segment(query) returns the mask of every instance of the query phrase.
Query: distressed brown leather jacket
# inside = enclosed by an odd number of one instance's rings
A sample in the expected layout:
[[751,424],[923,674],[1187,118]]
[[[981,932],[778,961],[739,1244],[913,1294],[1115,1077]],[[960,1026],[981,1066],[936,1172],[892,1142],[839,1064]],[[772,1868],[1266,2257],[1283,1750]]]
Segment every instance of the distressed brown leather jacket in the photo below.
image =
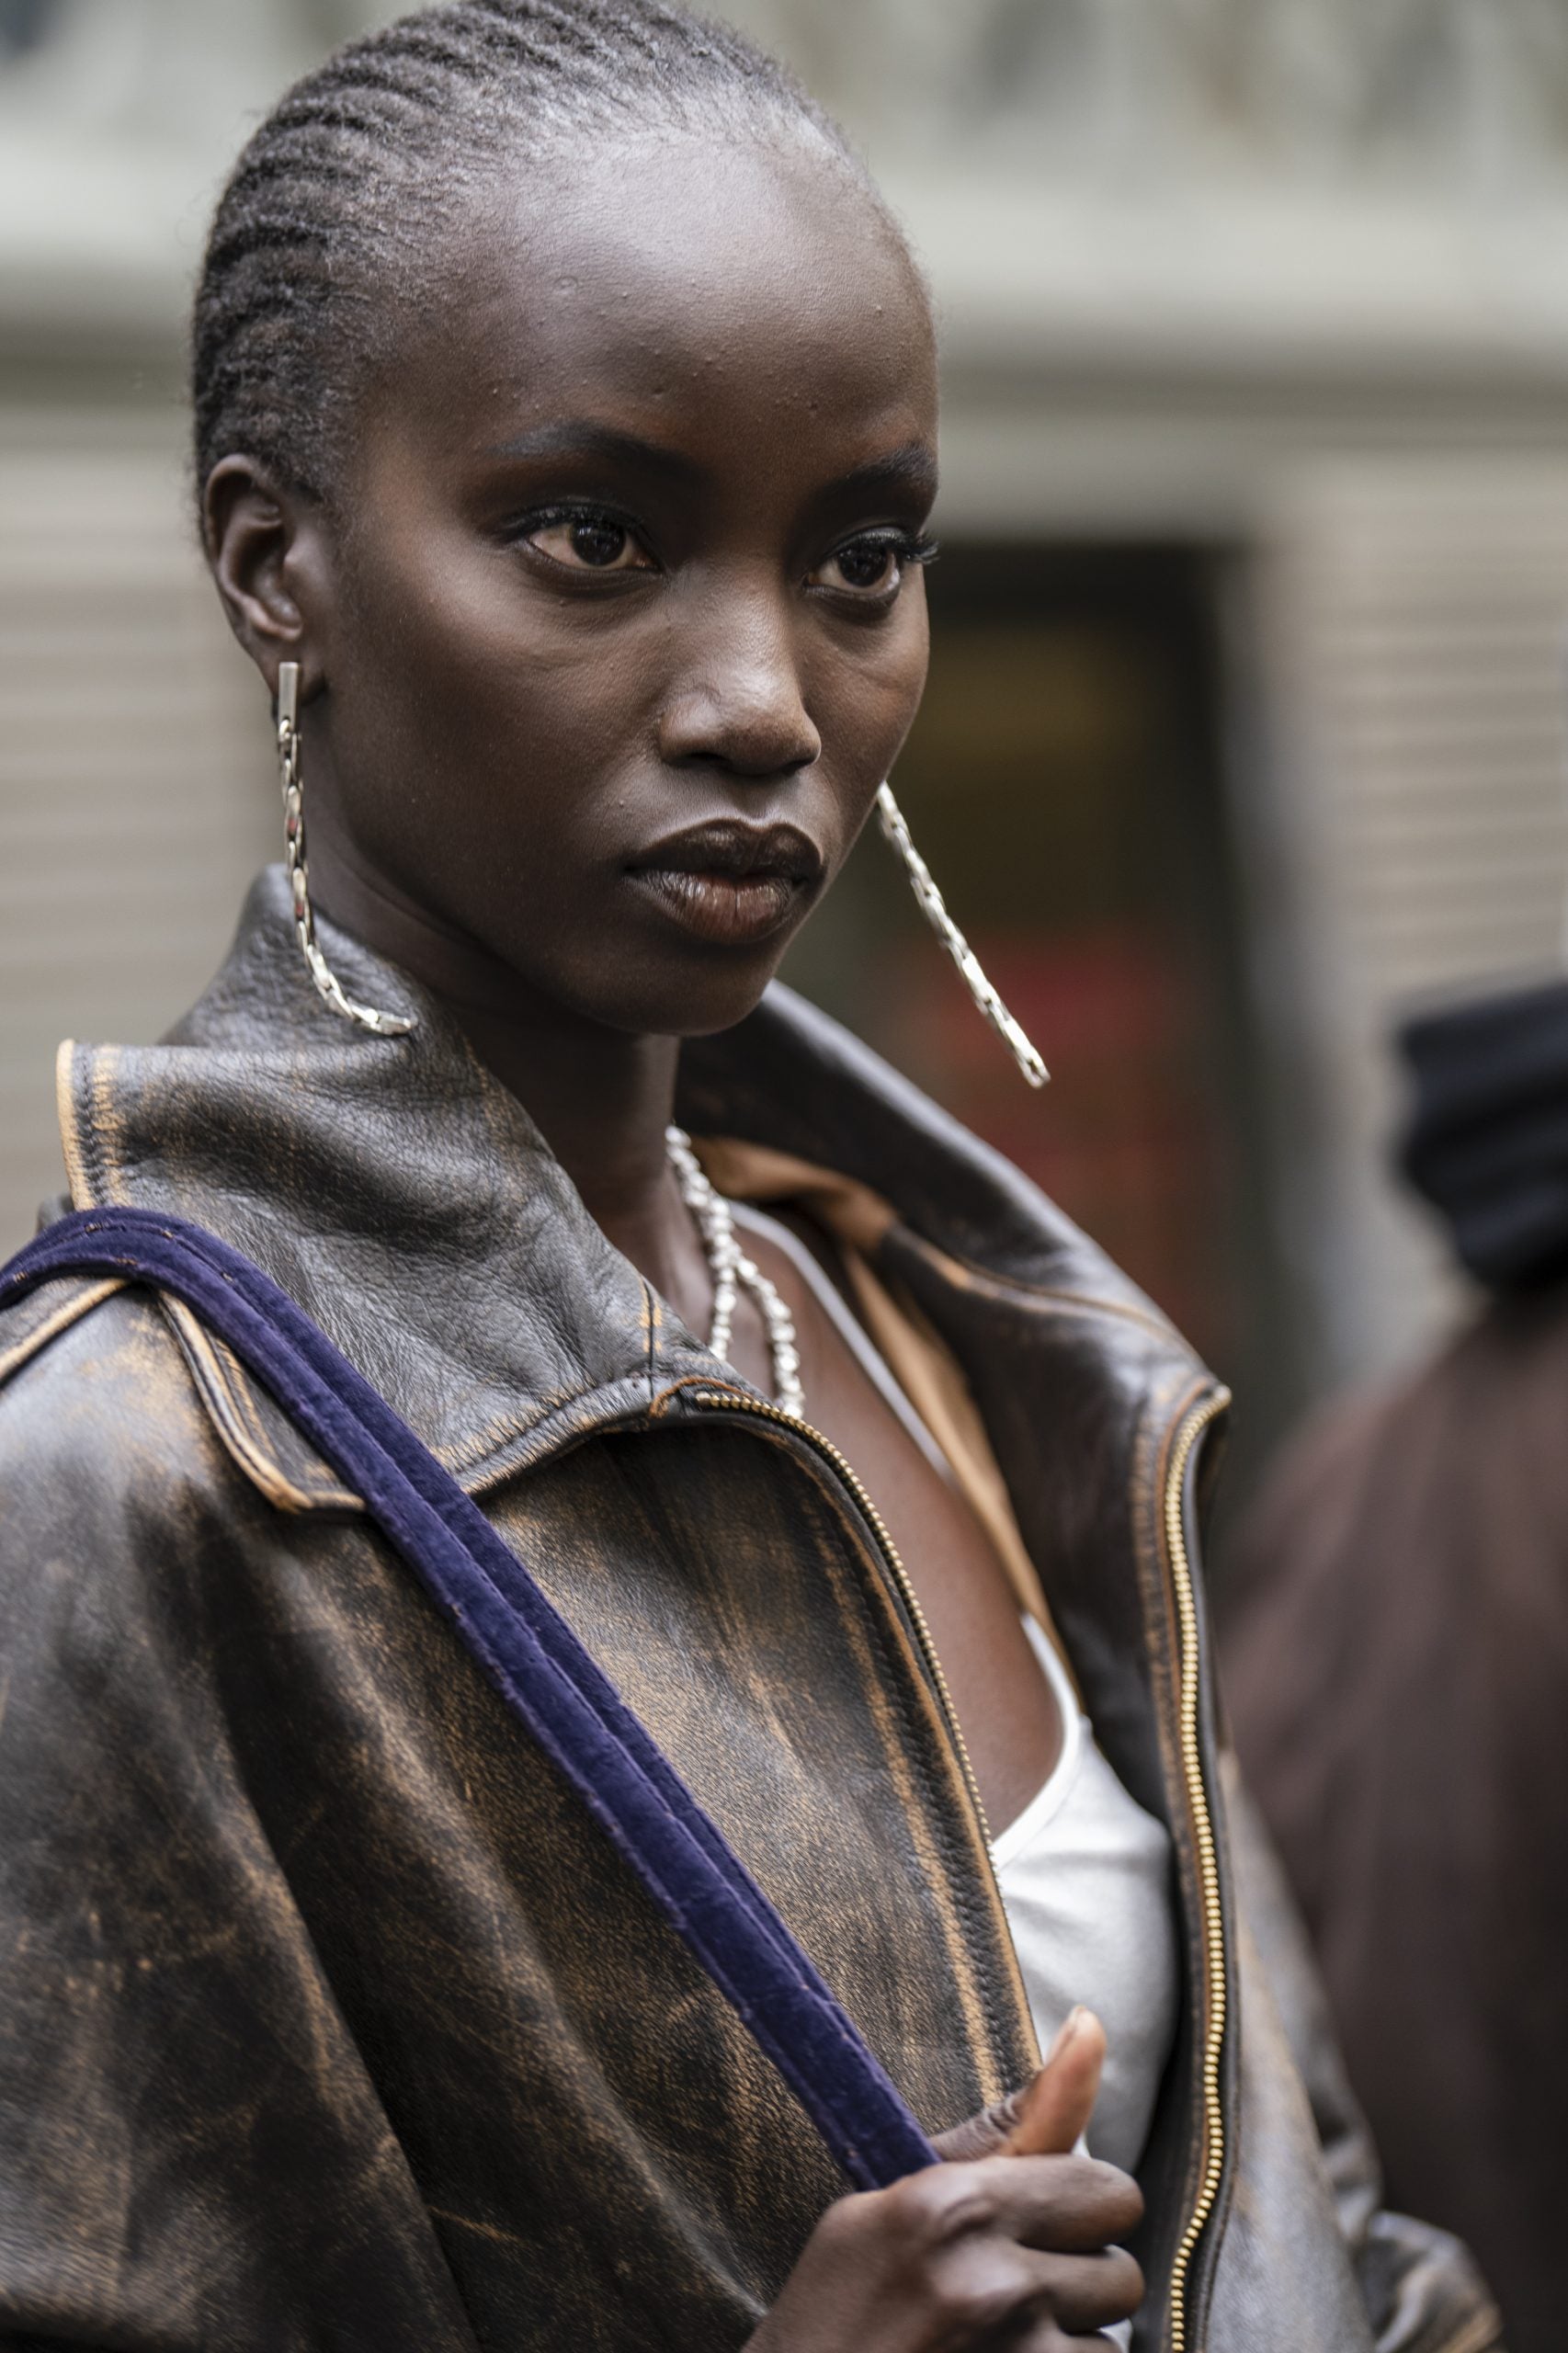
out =
[[[0,1729],[0,2342],[175,2353],[641,2353],[740,2347],[841,2184],[781,2082],[334,1475],[186,1312],[107,1282],[51,1284],[0,1319],[0,1555],[6,1696]],[[338,935],[328,949],[353,995],[419,1015],[406,1042],[365,1038],[320,1005],[296,956],[278,873],[258,883],[231,961],[195,1012],[157,1049],[66,1049],[60,1089],[73,1200],[161,1206],[207,1223],[259,1261],[327,1330],[474,1495],[584,1637],[778,1905],[930,2130],[949,2126],[1028,2076],[1038,2055],[976,1807],[905,1580],[846,1462],[719,1367],[601,1235],[525,1114],[405,979]],[[778,990],[739,1029],[686,1051],[682,1121],[839,1170],[888,1207],[876,1264],[955,1351],[971,1386],[1106,1753],[1132,1793],[1170,1824],[1177,1860],[1186,2016],[1144,2165],[1146,2300],[1135,2343],[1181,2353],[1475,2353],[1498,2342],[1491,2304],[1455,2242],[1381,2211],[1373,2157],[1346,2094],[1294,1926],[1219,1751],[1193,1518],[1222,1393],[1161,1316],[1030,1187],[822,1016]]]

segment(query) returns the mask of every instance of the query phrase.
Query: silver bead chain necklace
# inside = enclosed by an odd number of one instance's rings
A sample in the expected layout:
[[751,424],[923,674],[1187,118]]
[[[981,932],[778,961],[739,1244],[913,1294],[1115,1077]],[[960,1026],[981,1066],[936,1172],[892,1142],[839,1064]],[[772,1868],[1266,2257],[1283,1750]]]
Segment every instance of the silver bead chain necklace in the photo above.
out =
[[754,1300],[764,1320],[769,1351],[774,1401],[782,1412],[799,1419],[805,1415],[796,1331],[792,1316],[775,1285],[743,1249],[737,1238],[730,1203],[716,1192],[696,1158],[688,1135],[673,1124],[665,1131],[666,1153],[683,1200],[696,1224],[713,1280],[713,1313],[708,1346],[715,1356],[728,1361],[734,1310],[741,1289]]

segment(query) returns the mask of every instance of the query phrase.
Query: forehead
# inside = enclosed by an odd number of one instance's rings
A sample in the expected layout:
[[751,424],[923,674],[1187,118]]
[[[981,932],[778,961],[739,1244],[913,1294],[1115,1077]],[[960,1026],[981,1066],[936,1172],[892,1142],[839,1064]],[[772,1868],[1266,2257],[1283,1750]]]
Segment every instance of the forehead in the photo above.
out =
[[937,400],[934,341],[926,296],[905,250],[865,189],[815,131],[733,138],[682,131],[565,142],[488,180],[444,255],[441,286],[419,332],[400,353],[389,390],[403,411],[462,439],[607,404],[679,438],[744,416],[756,427],[812,426],[818,436],[934,440]]

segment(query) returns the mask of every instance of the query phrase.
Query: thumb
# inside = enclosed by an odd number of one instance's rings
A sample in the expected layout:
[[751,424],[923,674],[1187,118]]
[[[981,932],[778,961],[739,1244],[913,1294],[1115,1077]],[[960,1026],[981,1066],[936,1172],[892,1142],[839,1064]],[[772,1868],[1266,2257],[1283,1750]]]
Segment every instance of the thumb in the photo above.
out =
[[1093,2013],[1081,2006],[1074,2008],[1055,2039],[1043,2066],[1021,2096],[1017,2120],[1006,2143],[1006,2154],[1070,2154],[1087,2126],[1096,2100],[1107,2047],[1104,2028]]
[[1001,2154],[1068,2154],[1074,2149],[1091,2115],[1097,2094],[1107,2043],[1103,2028],[1095,2015],[1080,2006],[1070,2014],[1052,2043],[1042,2066],[1029,2083],[984,2111],[937,2137],[935,2144],[944,2160],[964,2162]]

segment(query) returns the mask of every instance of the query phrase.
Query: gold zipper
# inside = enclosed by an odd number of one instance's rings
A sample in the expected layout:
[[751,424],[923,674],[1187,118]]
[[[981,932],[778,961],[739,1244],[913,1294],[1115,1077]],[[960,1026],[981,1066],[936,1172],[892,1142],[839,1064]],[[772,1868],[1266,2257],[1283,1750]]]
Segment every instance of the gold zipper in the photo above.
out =
[[828,1439],[806,1422],[771,1404],[736,1392],[708,1390],[692,1392],[694,1404],[745,1413],[780,1425],[804,1438],[831,1463],[848,1489],[874,1533],[913,1625],[950,1734],[969,1798],[973,1807],[989,1856],[991,1836],[969,1752],[926,1615],[885,1522],[847,1458]]
[[1178,1727],[1180,1755],[1199,1862],[1199,1887],[1207,1965],[1206,2012],[1201,2075],[1204,2154],[1197,2198],[1173,2261],[1169,2294],[1169,2353],[1187,2353],[1186,2287],[1193,2256],[1216,2203],[1225,2160],[1220,2077],[1227,2010],[1224,1935],[1215,1836],[1202,1775],[1199,1722],[1200,1691],[1197,1611],[1183,1514],[1187,1472],[1199,1438],[1230,1401],[1221,1391],[1195,1409],[1178,1430],[1171,1456],[1165,1493],[1165,1530],[1176,1604],[1179,1651]]

